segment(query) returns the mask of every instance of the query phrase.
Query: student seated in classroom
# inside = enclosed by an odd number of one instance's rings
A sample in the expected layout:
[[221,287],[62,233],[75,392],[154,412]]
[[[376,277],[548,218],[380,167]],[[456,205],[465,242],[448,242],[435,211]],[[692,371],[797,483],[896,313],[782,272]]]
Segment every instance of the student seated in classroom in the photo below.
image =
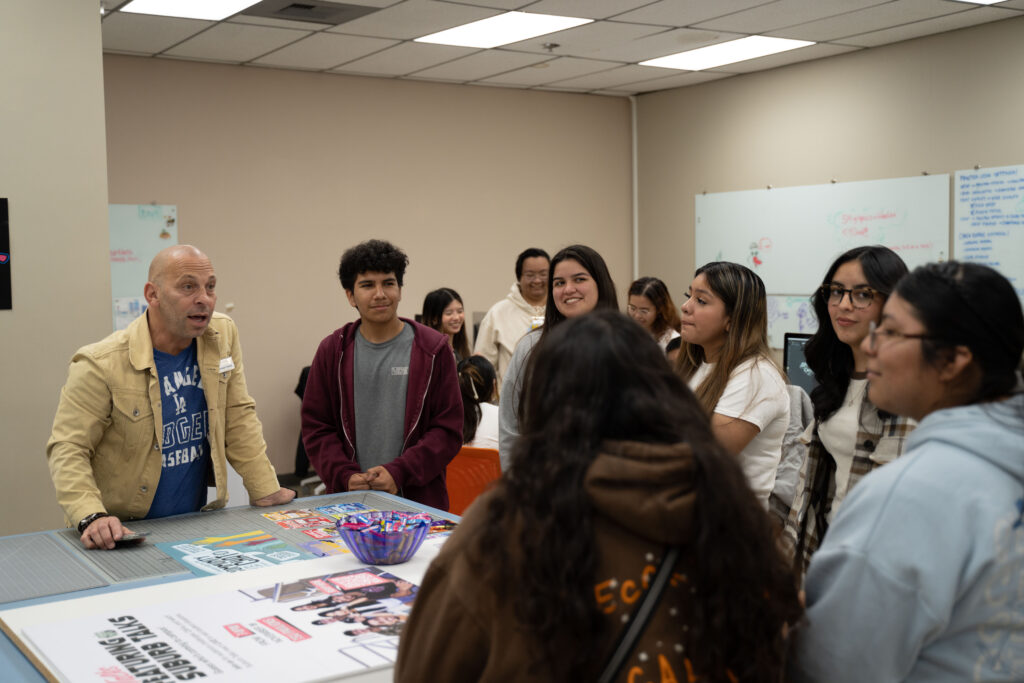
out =
[[512,447],[519,433],[518,409],[523,382],[534,347],[544,339],[545,335],[566,320],[602,309],[618,310],[616,290],[605,261],[597,251],[584,245],[571,245],[560,250],[551,261],[549,275],[544,327],[532,331],[520,340],[511,359],[502,385],[499,406],[499,454],[503,471],[508,467]]
[[[525,383],[521,433],[514,446],[510,470],[472,505],[426,573],[398,648],[396,682],[595,681],[605,672],[613,681],[779,681],[784,668],[787,648],[786,627],[799,621],[802,611],[787,562],[774,544],[771,522],[748,487],[740,467],[717,443],[705,412],[644,329],[614,309],[563,320],[537,345]],[[625,637],[647,585],[660,586],[648,620],[636,622],[636,638]]]
[[[110,549],[130,531],[122,522],[219,508],[227,504],[227,463],[240,474],[254,506],[287,504],[296,493],[280,486],[269,459],[254,402],[247,390],[237,329],[230,317],[215,312],[217,279],[209,258],[192,245],[174,245],[159,252],[152,261],[143,291],[149,308],[126,328],[77,351],[72,358],[47,446],[49,468],[67,523],[77,526],[84,547]],[[207,477],[214,480],[218,498],[207,503]]]
[[800,657],[795,668],[797,681],[1024,681],[1021,617],[1024,570],[1024,391],[1020,371],[1024,340],[1024,316],[1017,293],[1007,279],[992,269],[976,263],[952,261],[922,266],[900,280],[884,306],[880,322],[861,344],[867,355],[868,399],[881,410],[917,420],[902,457],[868,474],[847,497],[819,549],[811,559],[806,581],[808,619],[797,639]]
[[359,318],[328,335],[320,344],[313,360],[302,405],[302,436],[311,463],[330,493],[377,489],[443,510],[449,509],[444,470],[462,446],[462,403],[455,367],[455,357],[444,334],[397,315],[408,258],[404,252],[386,241],[369,240],[347,250],[342,256],[338,276],[351,306],[359,312]]
[[677,369],[710,416],[713,431],[726,450],[737,456],[754,492],[766,508],[780,460],[782,443],[789,420],[790,402],[783,373],[771,357],[767,339],[767,308],[765,287],[760,277],[744,266],[727,262],[712,262],[697,269],[681,311],[681,335],[683,345],[677,361]]
[[821,285],[812,298],[816,315],[822,323],[805,347],[805,356],[818,384],[811,392],[814,416],[806,459],[798,474],[792,505],[781,511],[787,544],[794,549],[796,571],[802,577],[812,554],[816,551],[847,494],[867,473],[903,454],[904,443],[914,424],[911,419],[883,412],[867,398],[867,353],[860,347],[871,326],[880,322],[884,304],[898,282],[907,272],[906,264],[894,251],[882,246],[861,246],[843,253],[829,267]]

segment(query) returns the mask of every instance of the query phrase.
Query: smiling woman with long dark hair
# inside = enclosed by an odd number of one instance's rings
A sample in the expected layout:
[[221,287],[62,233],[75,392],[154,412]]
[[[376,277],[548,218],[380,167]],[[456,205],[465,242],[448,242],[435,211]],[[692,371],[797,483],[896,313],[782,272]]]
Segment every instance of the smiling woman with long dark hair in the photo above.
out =
[[669,365],[648,332],[618,312],[598,311],[562,322],[537,346],[524,389],[522,432],[515,445],[511,468],[494,489],[477,500],[428,570],[400,645],[395,681],[595,681],[661,559],[673,545],[682,548],[670,582],[616,680],[781,681],[786,647],[785,628],[802,614],[788,567],[774,545],[771,523],[748,488],[740,467],[717,444],[704,411]]

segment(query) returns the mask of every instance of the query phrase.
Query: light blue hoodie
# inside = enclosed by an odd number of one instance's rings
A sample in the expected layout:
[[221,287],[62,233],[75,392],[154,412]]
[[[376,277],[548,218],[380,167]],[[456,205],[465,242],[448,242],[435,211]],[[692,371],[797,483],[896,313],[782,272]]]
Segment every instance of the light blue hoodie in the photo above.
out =
[[848,497],[810,566],[806,581],[808,625],[799,632],[794,678],[799,681],[882,683],[890,681],[1024,681],[1024,394],[1018,393],[1006,401],[941,410],[926,416],[908,439],[906,456],[867,475]]

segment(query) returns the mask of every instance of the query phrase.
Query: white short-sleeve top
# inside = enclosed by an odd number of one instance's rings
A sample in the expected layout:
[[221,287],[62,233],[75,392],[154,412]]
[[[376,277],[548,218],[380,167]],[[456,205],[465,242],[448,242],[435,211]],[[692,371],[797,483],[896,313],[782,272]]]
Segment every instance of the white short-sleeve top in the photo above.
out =
[[[767,506],[769,497],[774,485],[776,473],[781,457],[782,442],[789,422],[790,403],[784,380],[775,366],[768,359],[750,358],[738,365],[731,374],[726,387],[714,410],[716,414],[740,419],[755,425],[760,431],[740,453],[740,463],[751,487],[763,505]],[[710,373],[715,364],[703,363],[689,380],[690,389],[696,389]]]

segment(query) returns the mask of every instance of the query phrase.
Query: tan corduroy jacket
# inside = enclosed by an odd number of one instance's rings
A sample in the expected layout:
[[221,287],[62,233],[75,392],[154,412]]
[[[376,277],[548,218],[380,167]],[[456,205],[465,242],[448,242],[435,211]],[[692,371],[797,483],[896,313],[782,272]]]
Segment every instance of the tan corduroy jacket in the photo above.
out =
[[[72,358],[47,446],[47,457],[58,500],[69,525],[75,525],[88,514],[104,511],[127,521],[146,517],[159,481],[162,462],[162,422],[161,397],[146,313],[124,329],[78,350]],[[247,391],[237,330],[231,318],[215,312],[206,331],[197,341],[197,355],[208,411],[210,454],[217,497],[202,509],[222,508],[227,502],[227,462],[240,473],[251,500],[274,494],[279,488],[274,468],[269,461],[254,401]]]

